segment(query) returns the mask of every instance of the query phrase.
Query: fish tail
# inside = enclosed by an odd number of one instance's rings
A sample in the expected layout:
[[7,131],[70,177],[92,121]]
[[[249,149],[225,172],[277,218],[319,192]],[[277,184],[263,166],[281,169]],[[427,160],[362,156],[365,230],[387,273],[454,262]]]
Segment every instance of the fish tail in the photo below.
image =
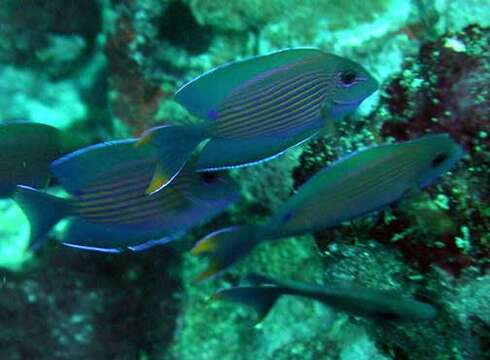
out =
[[255,226],[235,226],[216,231],[208,235],[195,244],[191,251],[192,255],[206,255],[209,259],[208,267],[194,279],[197,283],[219,274],[234,264],[242,258],[256,246],[258,242],[257,229]]
[[226,289],[220,289],[213,295],[213,299],[222,300],[241,303],[251,307],[256,311],[258,316],[256,322],[257,325],[265,318],[277,300],[282,294],[281,289],[275,286],[242,286],[238,287],[234,287]]
[[211,132],[211,126],[207,123],[196,125],[167,125],[153,128],[146,131],[140,138],[135,146],[139,146],[150,145],[157,149],[157,164],[151,181],[146,190],[146,194],[153,194],[164,188],[176,177],[199,144],[210,136]]
[[61,219],[69,214],[70,210],[70,205],[68,201],[40,191],[27,186],[19,185],[16,188],[13,198],[21,208],[29,220],[30,226],[30,234],[29,247],[33,250],[38,249],[44,242],[47,234]]

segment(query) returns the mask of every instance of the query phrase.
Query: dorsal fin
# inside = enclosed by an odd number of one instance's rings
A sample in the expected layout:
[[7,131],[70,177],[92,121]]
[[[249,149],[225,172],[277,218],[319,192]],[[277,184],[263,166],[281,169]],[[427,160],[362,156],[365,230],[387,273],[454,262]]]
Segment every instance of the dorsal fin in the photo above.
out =
[[196,78],[183,86],[176,92],[175,99],[192,113],[199,117],[212,120],[218,106],[228,95],[246,82],[253,80],[254,77],[263,76],[268,72],[278,70],[285,65],[292,64],[314,55],[323,54],[319,49],[309,48],[298,48],[296,49],[288,49],[261,56],[253,57],[240,61],[228,63],[213,69]]
[[157,155],[151,147],[144,147],[136,148],[134,145],[137,140],[131,139],[113,141],[98,144],[81,149],[71,153],[57,160],[52,163],[50,169],[66,190],[72,193],[76,193],[90,182],[107,174],[116,171],[118,167],[127,166],[132,161],[141,161],[146,159],[150,160]]

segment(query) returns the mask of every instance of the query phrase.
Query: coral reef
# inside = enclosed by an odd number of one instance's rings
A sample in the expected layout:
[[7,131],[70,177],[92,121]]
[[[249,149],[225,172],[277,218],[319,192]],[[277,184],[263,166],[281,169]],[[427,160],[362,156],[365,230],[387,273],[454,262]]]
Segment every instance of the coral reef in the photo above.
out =
[[155,249],[156,253],[147,253],[139,256],[123,255],[118,257],[76,252],[60,246],[48,246],[37,256],[36,261],[17,274],[1,270],[0,320],[3,326],[0,332],[0,358],[5,359],[23,359],[27,358],[44,359],[52,358],[65,359],[88,358],[96,359],[115,358],[161,358],[165,354],[175,328],[175,322],[179,307],[178,273],[179,261],[169,249]]
[[[11,200],[1,200],[0,255],[0,359],[75,359],[317,359],[436,360],[489,358],[490,300],[488,268],[490,255],[489,154],[490,12],[486,1],[468,0],[295,1],[116,0],[63,1],[29,0],[21,2],[6,0],[0,3],[0,121],[21,119],[52,124],[71,134],[83,134],[88,143],[140,134],[145,129],[159,123],[196,121],[172,96],[181,85],[213,67],[230,61],[291,46],[316,46],[362,63],[382,84],[380,93],[365,103],[356,114],[335,125],[319,137],[267,163],[229,172],[242,188],[242,199],[225,213],[166,248],[155,248],[148,252],[113,255],[88,253],[65,248],[52,239],[36,254],[26,250],[28,229],[26,220]],[[262,222],[315,172],[348,153],[371,145],[412,139],[427,132],[447,132],[465,147],[466,155],[456,168],[434,185],[377,214],[314,234],[263,244],[221,278],[197,286],[192,280],[206,264],[187,252],[192,244],[207,233],[228,225]],[[440,311],[437,320],[423,324],[385,324],[337,314],[315,301],[282,297],[262,324],[254,327],[255,313],[248,308],[208,299],[217,288],[237,285],[251,270],[280,277],[326,284],[356,284],[417,296],[434,303]]]
[[[347,241],[359,238],[374,239],[397,247],[411,263],[426,271],[432,264],[436,264],[456,275],[470,265],[478,266],[482,270],[488,266],[489,251],[487,230],[490,224],[488,215],[489,177],[488,169],[490,149],[486,137],[490,130],[487,117],[490,110],[486,85],[489,80],[488,58],[490,46],[488,29],[472,26],[459,33],[449,33],[436,40],[423,44],[418,55],[403,66],[402,72],[391,80],[383,91],[379,105],[370,116],[357,123],[352,122],[340,124],[336,134],[314,142],[306,147],[300,159],[301,164],[294,172],[297,186],[328,162],[347,152],[364,145],[412,139],[428,132],[447,132],[466,148],[467,155],[455,170],[435,186],[430,187],[426,193],[412,195],[398,205],[376,217],[358,221],[354,224],[318,234],[317,241],[322,248],[331,240],[341,237]],[[339,139],[348,139],[348,146]],[[454,49],[455,44],[459,44],[460,48]]]

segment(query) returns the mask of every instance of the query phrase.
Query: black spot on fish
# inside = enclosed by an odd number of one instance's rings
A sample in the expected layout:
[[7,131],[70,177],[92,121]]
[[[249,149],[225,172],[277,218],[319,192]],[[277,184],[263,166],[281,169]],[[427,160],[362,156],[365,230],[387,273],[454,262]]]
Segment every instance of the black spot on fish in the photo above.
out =
[[443,163],[448,157],[447,154],[443,153],[439,153],[433,158],[432,163],[432,167],[436,168],[437,167]]
[[398,314],[391,312],[379,312],[378,314],[377,312],[375,317],[379,320],[394,321],[399,319],[399,318]]
[[220,177],[220,173],[218,172],[201,172],[203,173],[199,173],[199,175],[205,183],[210,184],[215,183]]
[[339,73],[341,74],[340,75],[340,79],[341,83],[345,86],[350,86],[355,82],[356,78],[356,73],[350,70]]

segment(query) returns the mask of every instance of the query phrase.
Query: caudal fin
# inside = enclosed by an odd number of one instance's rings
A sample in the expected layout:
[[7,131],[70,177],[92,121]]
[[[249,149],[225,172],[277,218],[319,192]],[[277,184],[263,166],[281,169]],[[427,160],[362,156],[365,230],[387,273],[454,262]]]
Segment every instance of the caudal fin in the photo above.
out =
[[205,125],[167,125],[153,128],[148,130],[144,133],[136,144],[136,146],[150,145],[156,148],[158,158],[157,163],[153,177],[146,191],[147,194],[152,194],[157,192],[172,182],[181,170],[197,146],[209,136],[209,126]]
[[252,226],[244,226],[242,227],[230,227],[216,231],[208,235],[201,240],[192,248],[191,253],[195,255],[206,255],[209,259],[208,267],[194,279],[197,283],[219,274],[237,262],[253,249],[258,242],[257,235],[257,228]]
[[278,297],[282,295],[280,288],[273,286],[244,286],[242,287],[234,287],[226,289],[220,289],[213,295],[213,299],[221,299],[234,302],[242,303],[255,309],[258,316],[256,324],[260,323],[267,315],[278,298]]
[[37,190],[27,186],[20,185],[16,187],[16,190],[13,196],[14,199],[22,209],[30,222],[30,239],[29,244],[30,248],[34,250],[40,247],[44,241],[47,234],[52,228],[58,222],[69,213],[69,202],[65,200]]

